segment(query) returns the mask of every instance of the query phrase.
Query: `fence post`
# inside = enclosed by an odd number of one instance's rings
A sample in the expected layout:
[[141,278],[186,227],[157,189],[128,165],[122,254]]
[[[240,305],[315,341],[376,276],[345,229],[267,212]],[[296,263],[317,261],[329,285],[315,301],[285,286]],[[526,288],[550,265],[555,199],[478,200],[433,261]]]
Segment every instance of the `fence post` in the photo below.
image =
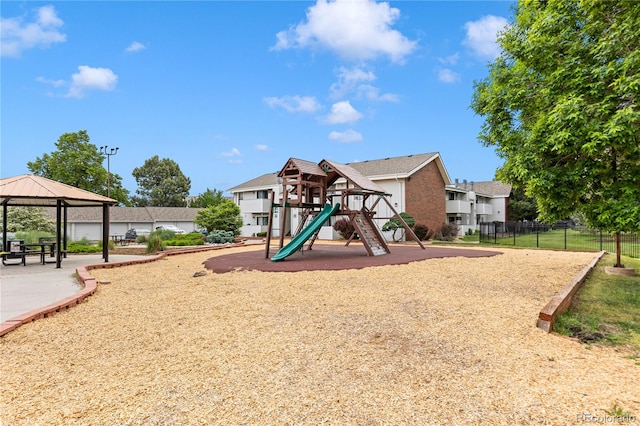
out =
[[539,248],[539,229],[540,228],[536,227],[536,248]]
[[602,230],[599,230],[600,236],[599,240],[600,246],[600,250],[598,251],[602,251],[603,249],[603,239]]
[[564,230],[564,250],[567,250],[567,230],[568,226],[565,225]]

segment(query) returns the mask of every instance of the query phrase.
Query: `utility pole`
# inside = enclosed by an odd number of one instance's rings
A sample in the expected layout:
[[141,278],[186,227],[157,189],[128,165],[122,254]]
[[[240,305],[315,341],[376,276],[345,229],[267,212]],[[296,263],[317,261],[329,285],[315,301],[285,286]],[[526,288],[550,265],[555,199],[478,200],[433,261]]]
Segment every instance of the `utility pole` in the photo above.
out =
[[107,184],[108,188],[108,195],[107,195],[110,199],[110,157],[117,154],[117,151],[120,149],[117,147],[108,149],[108,146],[105,145],[100,147],[100,151],[103,155],[107,156],[108,166]]

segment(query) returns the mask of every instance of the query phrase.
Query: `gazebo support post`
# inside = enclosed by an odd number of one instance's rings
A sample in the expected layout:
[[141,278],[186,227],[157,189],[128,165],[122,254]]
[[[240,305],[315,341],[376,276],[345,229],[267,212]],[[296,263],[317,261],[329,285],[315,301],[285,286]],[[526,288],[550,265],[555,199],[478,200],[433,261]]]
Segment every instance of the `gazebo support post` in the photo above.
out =
[[62,230],[62,200],[58,199],[56,202],[56,268],[61,268],[61,259],[62,249],[61,244],[62,240],[61,236],[61,232],[67,232]]
[[3,203],[3,228],[2,247],[2,251],[7,251],[7,223],[8,225],[7,216],[7,202]]
[[67,231],[68,223],[67,206],[68,207],[67,203],[64,204],[63,215],[63,231],[62,252],[62,257],[66,258],[67,256],[67,249],[68,235]]
[[109,236],[109,223],[110,219],[109,212],[109,205],[105,203],[103,206],[103,228],[102,232],[103,236],[102,241],[103,239],[103,256],[105,263],[109,261],[108,256],[109,246],[108,248]]

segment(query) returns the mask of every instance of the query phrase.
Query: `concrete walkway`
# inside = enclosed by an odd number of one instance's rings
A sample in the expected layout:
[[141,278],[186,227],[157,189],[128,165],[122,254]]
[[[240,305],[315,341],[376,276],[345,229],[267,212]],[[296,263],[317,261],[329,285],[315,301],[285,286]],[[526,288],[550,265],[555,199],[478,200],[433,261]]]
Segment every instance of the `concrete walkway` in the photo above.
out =
[[[0,323],[20,315],[51,304],[73,295],[80,291],[81,287],[76,277],[76,268],[89,265],[105,263],[101,254],[70,254],[62,261],[61,268],[56,268],[54,263],[41,265],[37,256],[27,256],[27,265],[0,265]],[[120,262],[136,259],[145,258],[145,256],[123,255],[117,255],[109,254],[109,263]]]

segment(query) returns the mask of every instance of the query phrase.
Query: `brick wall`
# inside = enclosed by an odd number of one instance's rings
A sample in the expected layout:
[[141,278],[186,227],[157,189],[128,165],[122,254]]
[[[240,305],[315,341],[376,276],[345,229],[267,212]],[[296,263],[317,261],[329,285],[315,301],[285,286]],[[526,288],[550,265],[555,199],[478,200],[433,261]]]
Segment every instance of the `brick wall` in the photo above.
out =
[[434,230],[446,221],[446,211],[445,184],[434,160],[427,165],[411,176],[406,182],[405,190],[406,204],[406,212],[415,218],[417,224],[423,224]]

